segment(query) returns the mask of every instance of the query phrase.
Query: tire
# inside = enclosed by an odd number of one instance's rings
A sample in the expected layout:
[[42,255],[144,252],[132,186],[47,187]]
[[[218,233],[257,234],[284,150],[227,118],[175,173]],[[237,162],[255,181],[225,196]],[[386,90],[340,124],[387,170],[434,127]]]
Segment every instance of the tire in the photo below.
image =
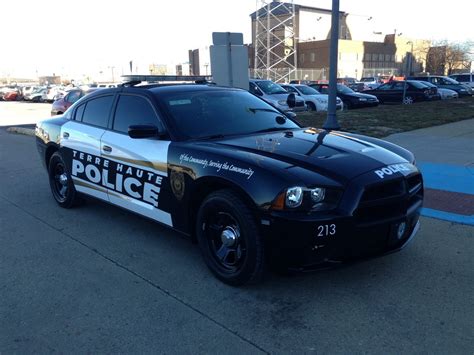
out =
[[408,105],[412,104],[414,103],[414,99],[410,96],[406,96],[403,102],[403,104]]
[[315,104],[312,102],[307,102],[308,111],[317,112],[317,108]]
[[230,190],[219,190],[208,195],[201,204],[196,221],[196,234],[198,243],[205,262],[208,267],[215,276],[224,283],[234,286],[238,286],[247,283],[257,283],[262,280],[264,271],[264,245],[257,226],[254,216],[249,208],[236,193]]
[[67,169],[63,159],[59,152],[55,152],[51,157],[48,166],[48,173],[51,191],[56,202],[63,208],[72,208],[80,202],[80,199],[72,181],[72,179]]

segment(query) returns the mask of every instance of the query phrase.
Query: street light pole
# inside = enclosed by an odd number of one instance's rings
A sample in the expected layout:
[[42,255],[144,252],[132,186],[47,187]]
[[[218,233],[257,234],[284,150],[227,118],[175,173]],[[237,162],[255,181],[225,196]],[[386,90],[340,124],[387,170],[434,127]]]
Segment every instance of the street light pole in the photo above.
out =
[[332,0],[332,9],[331,32],[330,50],[329,87],[329,97],[327,118],[323,126],[324,129],[329,130],[338,130],[340,127],[337,121],[336,110],[337,84],[337,75],[338,53],[339,22],[339,0]]

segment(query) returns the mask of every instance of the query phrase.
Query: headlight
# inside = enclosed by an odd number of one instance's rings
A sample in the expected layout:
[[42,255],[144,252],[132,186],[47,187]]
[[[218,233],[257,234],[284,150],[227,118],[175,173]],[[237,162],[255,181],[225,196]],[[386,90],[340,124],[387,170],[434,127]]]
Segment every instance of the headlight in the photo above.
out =
[[367,101],[367,98],[359,98],[359,101]]
[[290,208],[295,208],[300,206],[303,200],[303,189],[300,187],[294,187],[287,189],[285,201],[285,205]]
[[285,100],[280,100],[279,99],[278,104],[284,106],[288,106],[287,101]]
[[336,208],[342,194],[340,190],[330,188],[318,187],[309,188],[305,187],[295,186],[286,189],[277,196],[271,204],[271,208],[274,210],[289,210],[309,212],[312,211],[321,211],[330,210]]
[[321,202],[323,199],[324,201],[325,193],[325,189],[323,188],[319,188],[319,187],[310,190],[311,199],[314,204]]

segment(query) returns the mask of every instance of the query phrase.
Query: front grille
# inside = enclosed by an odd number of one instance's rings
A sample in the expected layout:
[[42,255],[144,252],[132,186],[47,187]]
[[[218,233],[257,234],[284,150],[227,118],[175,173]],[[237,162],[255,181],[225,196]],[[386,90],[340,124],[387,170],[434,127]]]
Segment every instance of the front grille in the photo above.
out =
[[417,210],[421,206],[423,198],[423,184],[421,174],[417,173],[408,177],[375,184],[367,187],[364,192],[357,208],[354,212],[358,225],[364,226],[382,223],[386,221],[398,219]]

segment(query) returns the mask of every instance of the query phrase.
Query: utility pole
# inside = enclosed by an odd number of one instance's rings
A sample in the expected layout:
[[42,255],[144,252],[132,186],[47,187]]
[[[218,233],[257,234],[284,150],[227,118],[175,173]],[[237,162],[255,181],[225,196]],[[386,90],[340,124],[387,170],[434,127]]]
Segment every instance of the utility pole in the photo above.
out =
[[338,53],[339,22],[339,0],[332,0],[332,10],[331,31],[330,52],[329,85],[329,98],[327,119],[323,125],[323,128],[327,130],[336,130],[340,129],[337,119],[336,112],[337,84],[337,75]]

